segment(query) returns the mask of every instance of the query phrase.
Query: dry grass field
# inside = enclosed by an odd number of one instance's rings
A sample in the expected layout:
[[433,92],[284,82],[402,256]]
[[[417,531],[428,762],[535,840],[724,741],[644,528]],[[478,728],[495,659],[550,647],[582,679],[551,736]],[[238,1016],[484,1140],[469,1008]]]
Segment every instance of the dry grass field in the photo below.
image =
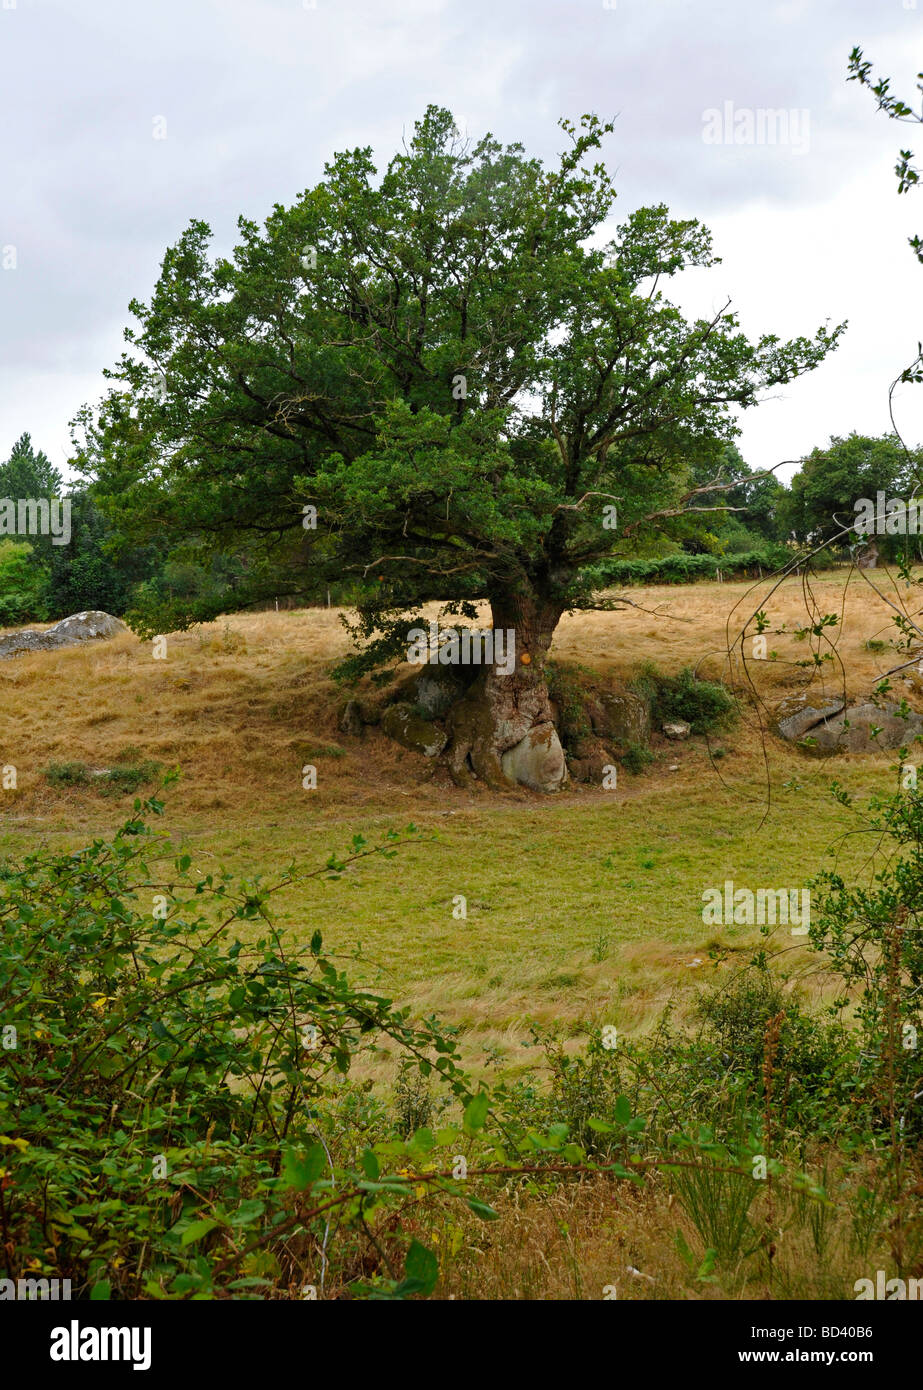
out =
[[[805,686],[807,645],[791,634],[808,619],[802,582],[792,578],[766,600],[769,585],[711,584],[631,590],[634,608],[564,618],[551,655],[623,683],[645,659],[672,673],[689,664],[742,692],[741,722],[720,741],[655,742],[656,761],[642,776],[621,775],[616,792],[578,785],[551,799],[525,790],[509,796],[459,790],[441,768],[367,729],[360,740],[337,732],[337,710],[344,697],[328,673],[349,642],[335,609],[237,615],[168,639],[166,660],[131,634],[94,645],[21,656],[0,664],[0,763],[17,767],[17,788],[1,794],[0,854],[13,858],[40,843],[74,845],[112,829],[132,803],[132,795],[105,796],[94,786],[52,785],[45,774],[50,765],[80,762],[92,769],[149,761],[181,769],[181,782],[169,790],[165,826],[204,872],[217,867],[270,879],[290,863],[314,869],[359,831],[371,841],[412,821],[425,836],[390,861],[367,859],[334,883],[316,882],[277,898],[278,921],[301,935],[320,927],[329,949],[355,957],[349,973],[424,1012],[435,1011],[462,1029],[468,1060],[476,1066],[489,1045],[513,1068],[525,1061],[530,1021],[556,1026],[575,1041],[605,1020],[631,1032],[647,1028],[670,998],[681,1002],[723,967],[708,961],[709,946],[720,943],[737,957],[758,939],[746,926],[706,930],[701,919],[702,891],[727,879],[760,886],[802,885],[847,825],[828,793],[833,774],[858,793],[884,788],[893,777],[894,755],[846,756],[825,763],[806,758],[765,732],[758,710]],[[812,583],[817,613],[845,611],[834,639],[845,670],[828,663],[811,690],[865,694],[900,655],[866,646],[896,637],[889,607],[862,578],[831,573]],[[768,638],[779,659],[747,663],[727,653],[747,617],[762,607],[785,634]],[[915,676],[897,679],[896,691],[920,708]],[[317,790],[304,791],[300,771],[306,762],[317,766]],[[881,573],[874,582],[897,603],[904,595]],[[453,918],[453,898],[467,898],[467,920]],[[802,947],[785,942],[790,962]]]

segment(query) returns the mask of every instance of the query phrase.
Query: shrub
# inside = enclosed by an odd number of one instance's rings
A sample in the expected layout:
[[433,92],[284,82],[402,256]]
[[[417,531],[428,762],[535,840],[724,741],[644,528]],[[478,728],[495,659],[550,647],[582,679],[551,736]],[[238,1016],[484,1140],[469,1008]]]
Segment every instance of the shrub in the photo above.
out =
[[[360,1053],[386,1035],[422,1074],[438,1074],[462,1100],[468,1096],[451,1039],[433,1025],[413,1026],[387,999],[354,989],[324,950],[319,932],[303,947],[284,940],[269,916],[270,891],[256,879],[236,882],[226,875],[191,878],[188,855],[154,867],[171,852],[142,817],[161,813],[161,803],[151,797],[115,834],[76,854],[35,854],[0,877],[0,1132],[5,1174],[0,1201],[8,1275],[70,1278],[75,1296],[178,1298],[212,1296],[221,1288],[238,1297],[259,1296],[269,1287],[298,1288],[318,1225],[314,1209],[338,1209],[346,1229],[366,1229],[365,1205],[382,1210],[413,1192],[399,1175],[377,1184],[381,1161],[367,1149],[356,1172],[337,1165],[318,1135],[319,1116]],[[414,1241],[408,1251],[407,1278],[385,1280],[375,1296],[431,1291],[433,1258]],[[306,876],[338,877],[352,857],[392,851],[393,834],[372,850],[357,836],[350,855]],[[399,1149],[421,1160],[436,1141],[425,1132]]]
[[694,734],[706,734],[716,732],[731,725],[737,717],[737,707],[733,696],[726,686],[718,682],[699,679],[691,668],[684,668],[675,676],[669,676],[659,671],[653,663],[646,663],[631,684],[635,692],[648,701],[654,721],[658,724],[675,720],[688,722]]
[[[744,1079],[751,1091],[763,1094],[767,1031],[773,1019],[779,1020],[778,1037],[774,1049],[775,1092],[783,1097],[788,1118],[809,1130],[834,1128],[839,1121],[841,1106],[848,1104],[855,1073],[856,1046],[841,1026],[805,1014],[796,1000],[761,962],[744,969],[725,986],[702,992],[695,1009],[704,1026],[701,1044],[706,1052],[719,1058],[723,1066]],[[818,1124],[819,1111],[826,1113],[826,1123]]]
[[[835,799],[859,816],[864,834],[873,836],[880,858],[868,886],[850,887],[837,871],[825,871],[816,876],[810,887],[820,890],[810,929],[811,942],[826,953],[843,986],[839,1008],[854,1007],[864,1061],[858,1076],[859,1091],[868,1099],[881,1124],[888,1124],[894,1140],[923,1136],[923,1121],[919,1102],[923,1087],[923,1064],[920,1045],[923,1026],[923,789],[902,786],[893,796],[874,796],[863,811],[849,794],[834,782]],[[900,750],[899,777],[908,750]]]
[[770,573],[783,568],[793,561],[793,553],[786,545],[768,544],[763,548],[725,555],[676,553],[647,559],[611,560],[594,568],[593,577],[596,588],[631,585],[683,584],[703,580],[713,580],[720,574],[723,579],[754,578],[763,572]]
[[619,760],[628,772],[634,775],[639,775],[654,762],[654,754],[648,747],[636,742],[630,742]]
[[591,1039],[583,1054],[568,1054],[559,1040],[547,1038],[542,1042],[552,1081],[547,1113],[554,1121],[566,1123],[569,1137],[591,1152],[608,1152],[612,1146],[609,1136],[601,1136],[590,1123],[591,1120],[608,1120],[615,1115],[617,1102],[622,1090],[618,1059],[595,1038]]

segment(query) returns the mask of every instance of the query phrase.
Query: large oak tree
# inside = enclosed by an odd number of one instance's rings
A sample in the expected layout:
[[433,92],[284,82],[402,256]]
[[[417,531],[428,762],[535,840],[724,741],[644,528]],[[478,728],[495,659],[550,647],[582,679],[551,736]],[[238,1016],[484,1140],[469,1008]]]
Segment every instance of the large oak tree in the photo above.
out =
[[[79,416],[78,460],[128,539],[167,534],[188,554],[232,550],[242,558],[240,577],[221,599],[224,609],[285,593],[316,594],[332,577],[357,581],[357,669],[401,658],[423,601],[441,599],[447,617],[475,618],[475,601],[488,599],[494,627],[516,630],[516,670],[485,666],[450,716],[454,775],[506,785],[500,755],[529,735],[555,738],[544,661],[562,613],[600,603],[608,563],[652,527],[682,535],[714,501],[693,486],[737,432],[735,407],[754,406],[763,392],[815,367],[838,341],[839,327],[785,343],[770,335],[750,343],[727,304],[709,318],[689,323],[664,294],[664,283],[684,269],[715,264],[709,233],[695,220],[673,220],[663,205],[639,209],[604,242],[615,191],[598,153],[610,128],[591,116],[562,124],[569,146],[553,169],[488,136],[473,145],[460,140],[449,112],[432,106],[379,178],[369,148],[336,155],[321,181],[289,207],[276,206],[263,227],[241,218],[233,258],[210,257],[210,228],[194,221],[166,256],[150,303],[130,305],[137,320],[103,403]],[[214,615],[192,602],[149,611],[135,622],[150,633]]]

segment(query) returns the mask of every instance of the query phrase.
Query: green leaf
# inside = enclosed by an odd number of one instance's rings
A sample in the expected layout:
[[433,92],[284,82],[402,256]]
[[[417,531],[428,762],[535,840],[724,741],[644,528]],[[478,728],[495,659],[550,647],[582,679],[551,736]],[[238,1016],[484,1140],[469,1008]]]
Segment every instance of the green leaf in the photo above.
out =
[[488,1204],[477,1198],[473,1197],[468,1199],[468,1205],[471,1211],[483,1220],[494,1220],[498,1219],[498,1213]]
[[405,1261],[405,1277],[419,1286],[420,1292],[429,1295],[433,1290],[438,1278],[438,1261],[436,1255],[414,1238],[411,1242]]
[[283,1184],[298,1191],[304,1191],[323,1174],[327,1166],[327,1157],[323,1147],[320,1143],[312,1145],[305,1153],[289,1148],[284,1152],[281,1174]]
[[185,1247],[202,1238],[219,1225],[218,1221],[211,1218],[204,1218],[193,1222],[184,1230],[181,1236],[181,1245]]
[[380,1165],[378,1159],[375,1154],[371,1149],[366,1149],[362,1154],[360,1160],[363,1169],[368,1179],[373,1182],[377,1180],[380,1174]]
[[678,1229],[675,1234],[675,1244],[680,1255],[690,1270],[694,1270],[696,1262],[695,1257],[688,1244],[682,1232]]
[[615,1105],[615,1117],[618,1122],[623,1125],[627,1125],[631,1118],[631,1105],[628,1097],[623,1094],[617,1098]]
[[103,1301],[111,1299],[111,1283],[107,1280],[100,1280],[93,1285],[90,1294],[91,1301]]
[[489,1099],[487,1091],[480,1091],[467,1105],[464,1112],[464,1129],[467,1134],[474,1134],[483,1127],[487,1117],[489,1106]]
[[409,1148],[420,1153],[429,1153],[433,1148],[435,1144],[434,1136],[431,1130],[426,1127],[422,1127],[415,1132],[409,1142]]

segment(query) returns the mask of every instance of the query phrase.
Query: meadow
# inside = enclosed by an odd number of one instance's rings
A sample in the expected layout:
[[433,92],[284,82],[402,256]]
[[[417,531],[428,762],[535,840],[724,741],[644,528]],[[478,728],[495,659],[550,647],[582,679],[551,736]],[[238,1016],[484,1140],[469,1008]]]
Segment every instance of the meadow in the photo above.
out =
[[[575,784],[556,796],[460,790],[439,764],[399,748],[373,727],[356,737],[340,733],[337,714],[347,695],[329,675],[348,642],[335,608],[258,612],[167,636],[165,660],[129,632],[104,643],[26,655],[0,664],[0,764],[16,769],[16,787],[3,792],[0,866],[42,847],[57,854],[108,836],[168,769],[180,768],[158,825],[199,876],[227,872],[266,883],[320,867],[359,834],[372,846],[391,829],[404,839],[393,858],[366,856],[331,876],[291,883],[274,896],[275,923],[305,945],[316,935],[352,982],[452,1028],[469,1075],[501,1089],[517,1113],[539,1113],[549,1091],[583,1144],[588,1107],[615,1103],[597,1041],[607,1027],[633,1045],[701,1020],[701,999],[731,987],[761,949],[784,996],[813,1017],[838,989],[809,944],[780,926],[765,937],[757,927],[702,924],[702,894],[731,880],[756,887],[802,887],[820,868],[836,866],[849,882],[869,878],[868,840],[850,835],[855,816],[830,794],[834,776],[859,801],[897,787],[895,753],[816,760],[779,741],[768,729],[768,713],[782,697],[806,687],[805,589],[793,576],[766,599],[767,585],[712,583],[629,590],[630,607],[564,618],[550,656],[561,670],[591,670],[616,685],[630,682],[643,662],[723,680],[739,697],[739,718],[726,732],[675,743],[655,733],[652,763],[635,776],[621,769],[615,790]],[[440,1201],[423,1208],[423,1187],[373,1246],[385,1262],[389,1240],[417,1235],[440,1261],[436,1297],[504,1298],[623,1298],[852,1297],[853,1281],[889,1260],[885,1171],[823,1129],[785,1131],[785,1144],[825,1190],[818,1215],[798,1185],[754,1196],[751,1179],[713,1176],[719,1187],[697,1190],[655,1177],[639,1186],[576,1169],[568,1182],[495,1183],[492,1221]],[[888,606],[870,585],[833,570],[811,581],[815,610],[844,614],[833,637],[837,659],[823,666],[811,691],[863,695],[897,662]],[[386,1135],[396,1116],[403,1135],[447,1119],[447,1104],[398,1065],[399,1051],[386,1042],[359,1055],[333,1129],[346,1150]],[[308,1244],[253,1276],[271,1275],[275,1297],[298,1297],[299,1280],[321,1278],[322,1296],[352,1296],[359,1280],[385,1268],[347,1231],[335,1262]],[[728,649],[748,616],[763,607],[772,619],[774,659],[745,663]],[[689,1116],[709,1114],[709,1074],[689,1070]],[[759,997],[758,1041],[773,1068],[772,1001]],[[675,1116],[687,1103],[681,1066],[660,1098]],[[741,1180],[749,1187],[744,1217],[732,1240],[724,1230]],[[916,672],[898,677],[899,694],[921,707]],[[657,1079],[642,1075],[633,1096],[660,1094]],[[768,1222],[778,1231],[767,1257],[765,1236],[743,1247]],[[256,920],[235,928],[246,943],[263,930]],[[301,785],[306,763],[317,768],[316,789]],[[733,1084],[721,1103],[734,1126]],[[858,1229],[865,1192],[873,1215]]]
[[[747,665],[765,710],[753,705],[738,652],[728,658],[728,615],[758,609],[761,590],[743,582],[630,590],[635,609],[564,617],[552,648],[553,660],[597,671],[614,684],[627,682],[643,659],[671,674],[689,665],[741,691],[741,719],[728,735],[676,744],[655,736],[655,763],[610,791],[576,785],[552,798],[523,790],[508,796],[459,791],[440,765],[401,749],[374,728],[357,739],[337,732],[337,711],[345,697],[328,672],[349,647],[337,610],[320,608],[241,615],[170,637],[164,661],[131,634],[101,644],[28,655],[0,664],[0,753],[17,768],[17,790],[4,794],[0,854],[14,857],[37,843],[73,847],[112,829],[133,796],[105,796],[95,785],[50,785],[45,769],[82,762],[91,773],[117,764],[180,767],[182,780],[169,791],[165,826],[203,872],[216,866],[270,880],[292,863],[313,869],[358,832],[370,839],[413,822],[425,839],[402,847],[397,862],[372,860],[353,867],[337,882],[284,891],[276,902],[279,923],[307,937],[319,927],[329,948],[358,959],[351,974],[423,1012],[435,1012],[462,1029],[469,1061],[489,1045],[512,1064],[522,1060],[531,1020],[580,1038],[606,1020],[631,1033],[648,1027],[669,999],[681,1000],[755,944],[759,935],[745,927],[703,928],[702,892],[729,880],[763,886],[803,885],[834,848],[845,867],[859,866],[858,851],[839,841],[850,820],[829,794],[834,775],[859,796],[894,785],[895,754],[810,760],[767,733],[765,708],[806,684],[806,671],[783,659]],[[848,694],[867,692],[898,656],[866,646],[889,637],[888,610],[871,588],[853,578],[838,644]],[[792,576],[770,604],[773,621],[793,629],[806,620],[801,581]],[[814,582],[814,599],[822,611],[840,611],[845,580],[833,571]],[[774,638],[781,658],[803,659],[804,643]],[[300,771],[308,762],[318,768],[317,789],[304,791]],[[825,672],[827,692],[842,692],[844,676],[832,667]],[[466,897],[467,919],[452,917],[455,895]],[[714,947],[729,955],[724,965],[708,961]]]

